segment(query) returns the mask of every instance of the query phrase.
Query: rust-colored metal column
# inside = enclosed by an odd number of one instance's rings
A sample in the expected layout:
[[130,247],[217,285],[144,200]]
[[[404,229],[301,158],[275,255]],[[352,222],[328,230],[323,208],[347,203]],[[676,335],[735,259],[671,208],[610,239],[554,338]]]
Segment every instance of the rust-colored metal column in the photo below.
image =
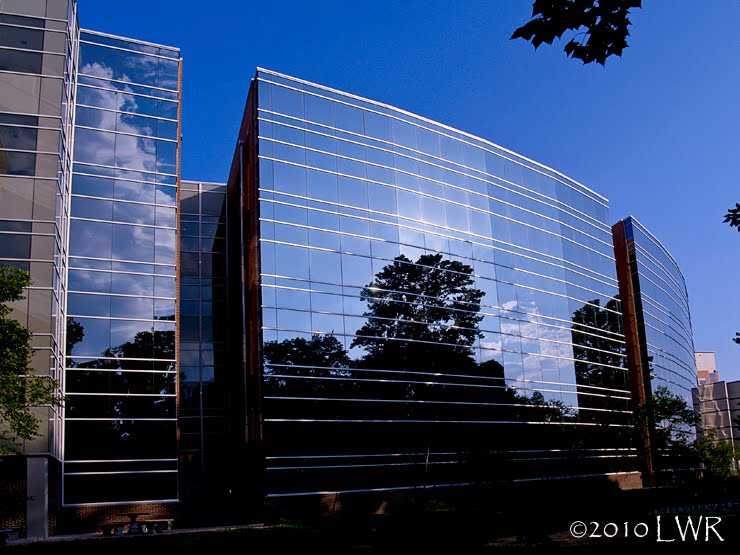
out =
[[260,271],[257,127],[257,80],[251,84],[227,187],[228,230],[227,235],[227,299],[229,326],[230,393],[232,416],[231,438],[233,453],[233,467],[236,496],[243,501],[243,510],[250,519],[261,513],[264,507],[265,464],[263,451],[262,384]]

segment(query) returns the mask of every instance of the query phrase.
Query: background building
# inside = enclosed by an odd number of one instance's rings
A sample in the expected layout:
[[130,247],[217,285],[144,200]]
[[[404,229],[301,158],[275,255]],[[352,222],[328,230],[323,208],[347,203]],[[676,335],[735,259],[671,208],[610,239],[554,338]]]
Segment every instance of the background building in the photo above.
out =
[[697,401],[694,406],[701,413],[701,425],[697,427],[698,433],[702,435],[708,430],[713,429],[717,431],[717,439],[728,441],[734,444],[740,432],[740,381],[727,382],[721,381],[701,385],[695,390]]
[[738,469],[738,439],[740,435],[740,381],[727,382],[723,381],[701,384],[694,392],[696,398],[694,408],[701,414],[701,422],[697,427],[697,432],[700,438],[706,438],[706,433],[711,430],[716,431],[716,441],[726,441],[733,447],[734,469]]
[[694,408],[701,414],[701,421],[697,428],[698,437],[706,438],[706,433],[710,430],[716,431],[716,441],[728,441],[733,446],[736,469],[738,460],[736,442],[740,436],[740,381],[727,382],[719,380],[719,374],[713,352],[696,352],[696,358],[699,386],[693,390],[694,396]]
[[719,374],[716,366],[715,353],[713,352],[696,352],[695,356],[697,371],[697,376],[699,385],[711,384],[719,381]]

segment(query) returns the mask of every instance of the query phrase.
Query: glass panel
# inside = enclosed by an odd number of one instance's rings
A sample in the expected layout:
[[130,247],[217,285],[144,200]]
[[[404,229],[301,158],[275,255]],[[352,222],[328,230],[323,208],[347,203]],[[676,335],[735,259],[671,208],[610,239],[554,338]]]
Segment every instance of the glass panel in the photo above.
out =
[[129,81],[134,83],[149,84],[155,85],[158,83],[157,76],[157,71],[158,59],[153,57],[130,53],[131,52],[118,51],[118,56],[120,60],[120,76],[117,78],[123,81]]
[[68,306],[67,310],[69,315],[104,316],[110,316],[111,310],[111,300],[109,296],[105,295],[91,295],[71,293],[68,296]]
[[76,124],[78,125],[114,131],[116,128],[117,115],[113,112],[105,110],[97,110],[92,108],[78,107],[76,113]]
[[84,175],[74,174],[72,182],[72,190],[74,194],[100,197],[113,198],[113,187],[114,181],[109,179]]
[[102,165],[113,166],[115,161],[114,157],[116,137],[115,133],[78,128],[75,132],[74,151],[74,160],[77,162],[85,162]]
[[176,234],[175,230],[169,230],[156,228],[155,231],[155,263],[175,264],[176,258],[175,248],[176,244]]
[[173,142],[157,141],[156,150],[156,168],[158,172],[174,174],[176,173],[177,144]]
[[134,204],[122,202],[115,202],[113,205],[113,220],[117,222],[124,222],[150,225],[154,225],[154,207],[140,204]]
[[70,226],[70,255],[88,256],[95,258],[111,258],[111,249],[113,232],[112,228],[113,224],[75,220],[72,220]]
[[74,270],[70,269],[68,275],[68,287],[70,291],[84,291],[110,293],[111,285],[111,274],[107,272],[94,271],[90,270]]
[[115,183],[115,198],[121,200],[130,200],[148,203],[153,203],[155,199],[155,185],[128,181],[117,180]]
[[124,260],[154,262],[154,229],[140,226],[116,225],[112,225],[112,242],[111,257]]
[[175,60],[169,60],[159,59],[159,86],[165,88],[176,90],[178,89],[178,77],[179,63]]
[[71,204],[71,212],[72,216],[84,218],[106,220],[111,220],[113,216],[113,203],[110,201],[99,200],[84,198],[73,197]]
[[74,355],[79,356],[111,356],[109,352],[110,346],[110,320],[106,319],[77,318],[68,320],[76,322],[81,333],[76,335],[82,339],[74,345],[73,350]]
[[117,134],[115,137],[115,165],[119,167],[149,171],[156,171],[156,157],[157,141],[153,139]]
[[[114,273],[112,276],[111,293],[151,296],[154,292],[153,290],[155,278],[153,276],[119,273]],[[158,280],[167,280],[170,278],[156,278]]]
[[178,116],[177,111],[178,110],[177,103],[164,100],[157,100],[157,115],[160,117],[176,120]]
[[156,188],[156,203],[166,205],[175,206],[176,202],[176,188],[167,186],[157,185]]
[[121,297],[113,296],[111,299],[111,317],[153,319],[153,300],[149,298],[129,297]]

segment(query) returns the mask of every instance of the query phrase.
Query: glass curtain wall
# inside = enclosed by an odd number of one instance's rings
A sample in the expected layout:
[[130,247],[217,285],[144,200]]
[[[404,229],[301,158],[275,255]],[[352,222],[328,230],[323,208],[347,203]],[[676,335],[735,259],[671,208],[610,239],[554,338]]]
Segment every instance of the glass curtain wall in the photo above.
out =
[[226,319],[226,261],[225,257],[226,225],[225,214],[226,186],[221,184],[182,181],[180,196],[180,321],[179,383],[180,401],[179,405],[181,477],[183,495],[222,494],[228,481],[224,466],[228,421],[226,347],[227,328]]
[[684,278],[676,262],[659,240],[635,219],[631,217],[624,220],[626,238],[634,240],[635,260],[644,327],[653,392],[660,386],[665,386],[673,393],[685,399],[689,407],[693,406],[692,388],[697,388],[696,367],[687,289]]
[[624,343],[606,199],[561,174],[489,142],[397,109],[262,69],[257,73],[258,191],[263,383],[263,423],[268,495],[452,485],[478,481],[602,473],[635,469]]
[[176,250],[180,77],[179,50],[83,30],[80,37],[71,210],[67,338],[63,500],[65,505],[178,499],[177,487]]

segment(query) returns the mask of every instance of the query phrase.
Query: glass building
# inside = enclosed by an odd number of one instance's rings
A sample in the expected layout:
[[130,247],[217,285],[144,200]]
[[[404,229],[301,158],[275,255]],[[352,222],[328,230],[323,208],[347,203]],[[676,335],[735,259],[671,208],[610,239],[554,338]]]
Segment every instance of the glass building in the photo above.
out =
[[230,324],[245,323],[246,429],[253,452],[264,458],[264,489],[268,497],[331,491],[352,491],[454,485],[486,480],[593,474],[634,470],[636,455],[631,436],[626,358],[607,200],[556,171],[479,138],[386,105],[261,69],[253,82],[229,184],[229,232],[242,240],[230,242],[228,262],[242,261],[241,283],[230,273],[230,295],[244,295],[244,308],[229,300]]
[[632,407],[661,385],[686,398],[695,382],[686,285],[675,262],[656,239],[631,218],[609,228],[608,200],[563,174],[481,138],[390,106],[263,69],[252,81],[227,184],[180,180],[182,62],[178,48],[79,29],[73,0],[0,0],[0,263],[30,270],[33,284],[11,314],[33,332],[33,371],[58,378],[67,400],[63,409],[38,408],[43,436],[23,446],[26,456],[0,459],[0,526],[21,525],[30,536],[92,529],[131,511],[178,518],[178,524],[245,522],[268,500],[333,492],[387,491],[646,471],[646,422],[634,420]]
[[68,399],[65,406],[63,505],[132,501],[177,500],[176,349],[176,248],[180,78],[180,55],[177,49],[81,30],[76,113],[69,252],[67,343],[65,389]]

